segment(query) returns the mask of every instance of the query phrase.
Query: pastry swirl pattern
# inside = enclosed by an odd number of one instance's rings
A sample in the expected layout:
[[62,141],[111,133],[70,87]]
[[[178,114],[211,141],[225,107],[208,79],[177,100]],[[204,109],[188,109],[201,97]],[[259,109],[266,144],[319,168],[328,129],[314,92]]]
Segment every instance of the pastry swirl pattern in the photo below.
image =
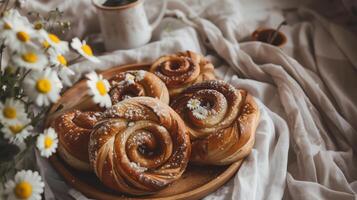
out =
[[104,117],[102,121],[97,124],[91,135],[89,146],[90,163],[99,179],[107,186],[118,191],[134,195],[140,195],[153,193],[165,187],[180,177],[184,171],[187,165],[190,156],[191,148],[189,136],[184,124],[180,117],[167,105],[155,99],[147,97],[135,97],[118,103],[104,113]]
[[202,56],[191,51],[187,51],[171,55],[163,56],[156,60],[151,66],[150,71],[160,78],[166,85],[169,90],[170,96],[174,96],[176,95],[189,86],[196,83],[202,82],[202,81],[215,79],[214,72],[214,68],[212,64]]
[[191,86],[185,90],[172,101],[171,107],[181,116],[189,130],[192,140],[192,152],[191,161],[195,163],[202,164],[224,165],[229,164],[245,157],[250,151],[254,143],[254,138],[255,130],[257,126],[259,118],[259,110],[253,98],[245,91],[236,89],[231,85],[222,81],[211,80]]
[[169,95],[168,90],[165,84],[157,77],[153,74],[149,72],[142,70],[132,70],[130,71],[122,72],[116,75],[109,80],[111,87],[110,94],[113,105],[125,99],[135,97],[142,96],[146,96],[156,98],[167,104],[169,103]]
[[72,110],[64,113],[58,117],[53,121],[52,126],[58,134],[59,142],[59,146],[58,150],[60,156],[71,166],[77,169],[82,170],[90,171],[91,169],[89,164],[88,147],[89,140],[91,131],[94,126],[101,117],[101,112],[91,112],[93,111],[82,112],[78,110]]

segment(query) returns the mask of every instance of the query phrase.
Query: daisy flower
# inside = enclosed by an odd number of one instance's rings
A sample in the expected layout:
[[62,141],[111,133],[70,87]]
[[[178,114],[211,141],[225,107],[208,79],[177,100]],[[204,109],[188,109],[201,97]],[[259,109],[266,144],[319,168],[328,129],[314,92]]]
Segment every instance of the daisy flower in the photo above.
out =
[[30,24],[20,20],[16,20],[8,23],[7,24],[11,26],[11,29],[2,33],[2,35],[5,41],[5,44],[13,51],[20,52],[24,49],[29,46],[36,48],[36,44],[34,43],[34,39],[38,38],[39,35],[36,32],[31,26]]
[[56,66],[56,67],[59,66],[67,67],[68,62],[66,58],[63,54],[59,52],[54,49],[52,49],[52,48],[48,50],[48,52],[50,59],[50,64]]
[[199,108],[201,103],[198,99],[192,98],[187,102],[187,107],[191,110],[193,110]]
[[102,107],[104,107],[108,108],[112,106],[111,100],[109,94],[108,94],[110,87],[110,86],[109,82],[105,79],[103,79],[102,75],[98,75],[94,72],[92,72],[86,75],[86,77],[90,80],[87,80],[87,85],[89,89],[89,94],[93,96],[93,101],[98,104]]
[[56,71],[57,71],[60,78],[66,86],[71,86],[72,84],[72,83],[69,77],[74,75],[75,74],[74,71],[67,66],[67,60],[64,56],[64,55],[59,53],[53,49],[52,48],[48,50],[50,63],[51,65],[55,66]]
[[15,54],[10,58],[12,58],[12,62],[17,65],[28,69],[41,70],[47,65],[48,61],[46,55],[42,52],[41,51],[34,48],[28,48],[27,46],[26,50],[22,50],[21,52]]
[[7,199],[22,200],[22,199],[31,200],[41,200],[41,195],[43,192],[44,188],[44,184],[41,177],[37,171],[34,172],[30,170],[23,170],[18,172],[17,172],[14,178],[14,180],[10,180],[8,181],[4,184],[5,188],[5,194],[7,197]]
[[22,17],[15,8],[11,10],[5,12],[3,17],[0,20],[0,29],[2,33],[1,34],[2,38],[5,34],[6,35],[12,31],[13,31],[14,23],[15,22],[28,23],[27,18]]
[[4,104],[0,102],[0,121],[4,124],[10,125],[14,125],[26,123],[28,119],[25,110],[25,106],[21,101],[13,99],[14,98],[9,98],[7,99],[6,99]]
[[44,26],[44,21],[42,20],[38,20],[34,22],[33,23],[33,28],[38,31],[41,30],[43,30]]
[[42,44],[45,48],[49,48],[49,47],[53,48],[58,52],[62,54],[63,54],[69,51],[69,47],[68,42],[60,40],[57,35],[50,33],[47,32],[42,29],[39,32],[44,38],[45,39]]
[[18,144],[23,143],[26,138],[30,135],[31,135],[31,131],[33,130],[33,126],[27,124],[31,122],[30,121],[29,119],[24,123],[18,123],[14,125],[5,125],[5,126],[1,128],[1,132],[5,133],[4,134],[4,138],[8,139],[11,143]]
[[54,129],[53,128],[49,128],[45,130],[44,133],[38,136],[36,144],[37,147],[40,151],[41,156],[48,158],[49,157],[54,153],[55,153],[58,145],[58,140],[57,135]]
[[60,78],[65,86],[70,86],[72,85],[72,81],[71,81],[70,77],[74,75],[76,73],[73,70],[66,66],[59,66],[55,68],[58,73],[59,78]]
[[55,102],[59,99],[60,95],[59,94],[62,88],[62,84],[58,77],[57,73],[51,69],[47,68],[43,71],[34,71],[25,77],[23,86],[26,94],[39,106],[46,106],[50,105],[50,102]]
[[93,62],[98,63],[100,62],[100,60],[94,56],[91,48],[88,44],[87,45],[85,40],[84,40],[81,42],[79,38],[73,38],[71,43],[71,47],[77,51],[80,54],[89,60]]
[[42,24],[40,25],[35,22],[36,24],[33,25],[34,29],[40,37],[39,38],[39,42],[43,49],[47,49],[50,48],[50,45],[46,39],[47,39],[47,35],[48,35],[47,31],[42,28]]

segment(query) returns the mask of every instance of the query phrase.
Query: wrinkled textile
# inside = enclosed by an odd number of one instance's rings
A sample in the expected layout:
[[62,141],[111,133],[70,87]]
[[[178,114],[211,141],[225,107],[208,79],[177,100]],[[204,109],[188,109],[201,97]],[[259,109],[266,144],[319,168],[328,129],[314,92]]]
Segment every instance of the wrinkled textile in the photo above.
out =
[[[84,61],[71,66],[80,75],[94,69],[103,70],[116,65],[143,62],[151,62],[161,55],[184,50],[190,50],[202,53],[215,64],[217,76],[238,87],[248,90],[256,99],[261,110],[261,118],[256,134],[256,140],[252,153],[248,156],[237,174],[225,185],[204,199],[210,200],[237,199],[326,199],[353,200],[357,199],[357,160],[356,156],[357,144],[357,34],[348,31],[306,8],[289,9],[283,13],[275,9],[258,11],[251,8],[246,10],[247,1],[214,0],[191,0],[181,1],[169,0],[166,16],[154,33],[151,43],[136,49],[107,52],[100,56],[101,65]],[[42,8],[38,11],[44,11],[53,5],[65,10],[66,15],[76,25],[66,37],[77,35],[100,41],[99,28],[94,9],[88,1],[46,1],[46,4],[34,3],[27,6],[31,8]],[[79,199],[83,200],[88,199],[66,184],[49,164],[47,160],[37,156],[36,161],[46,181],[45,199]],[[289,24],[281,29],[288,36],[288,43],[281,48],[258,42],[248,42],[249,35],[258,27],[275,27],[285,18]],[[154,18],[160,1],[151,1],[145,5],[150,18]],[[83,11],[80,16],[76,16],[77,9]],[[79,80],[79,75],[72,80]]]

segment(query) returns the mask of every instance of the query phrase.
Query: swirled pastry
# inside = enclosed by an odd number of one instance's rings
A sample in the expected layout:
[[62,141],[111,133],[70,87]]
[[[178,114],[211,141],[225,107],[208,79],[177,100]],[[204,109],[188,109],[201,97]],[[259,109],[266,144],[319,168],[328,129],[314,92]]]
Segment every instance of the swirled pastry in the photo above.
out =
[[156,60],[151,66],[150,71],[159,77],[166,85],[169,90],[170,96],[172,97],[176,95],[189,86],[193,84],[202,82],[202,81],[215,79],[214,72],[214,68],[212,64],[201,55],[195,53],[191,51],[187,51],[171,55],[163,56]]
[[86,112],[82,112],[78,110],[73,110],[63,114],[58,117],[53,121],[52,126],[58,134],[59,142],[58,152],[65,162],[74,168],[81,170],[90,171],[91,169],[89,164],[88,147],[90,133],[92,129],[96,123],[101,117],[101,112],[94,112],[90,111]]
[[239,160],[248,155],[254,143],[254,137],[256,128],[258,124],[260,112],[253,98],[246,92],[235,88],[231,85],[222,81],[213,80],[197,84],[190,87],[185,90],[172,101],[171,107],[181,116],[188,128],[192,138],[192,150],[191,161],[200,164],[225,165]]
[[91,135],[89,147],[90,162],[96,174],[103,183],[114,190],[134,195],[140,195],[153,193],[163,188],[179,178],[186,168],[190,155],[191,148],[189,136],[183,121],[169,106],[156,99],[148,97],[135,97],[120,102],[105,112],[103,120],[97,124]]
[[113,105],[124,99],[141,96],[146,96],[156,98],[167,104],[169,103],[169,95],[168,90],[166,86],[158,77],[151,73],[143,70],[133,70],[131,71],[122,72],[116,75],[109,80],[111,87],[110,94]]

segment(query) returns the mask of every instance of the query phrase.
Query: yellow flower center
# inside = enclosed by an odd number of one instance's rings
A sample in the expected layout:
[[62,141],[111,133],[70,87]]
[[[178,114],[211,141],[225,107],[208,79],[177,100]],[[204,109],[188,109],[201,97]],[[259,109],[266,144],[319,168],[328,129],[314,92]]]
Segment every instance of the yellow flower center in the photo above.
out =
[[24,126],[22,125],[12,125],[14,126],[9,126],[9,128],[14,135],[18,134],[19,133],[23,130]]
[[39,30],[43,28],[43,24],[41,22],[37,22],[36,24],[35,22],[34,29]]
[[5,22],[3,26],[4,29],[8,30],[12,29],[12,26],[9,24]]
[[50,81],[47,79],[39,79],[36,84],[36,90],[37,88],[38,92],[43,93],[44,93],[44,94],[49,92],[50,91],[51,91],[52,86]]
[[91,47],[89,45],[85,44],[86,45],[82,45],[82,47],[81,47],[84,53],[90,56],[93,56],[93,53]]
[[47,149],[51,147],[53,143],[53,139],[51,137],[47,136],[46,136],[44,140],[44,147]]
[[5,107],[3,111],[3,114],[5,118],[12,119],[16,118],[17,114],[16,109],[12,107]]
[[50,47],[50,44],[46,41],[45,40],[42,44],[42,46],[46,49]]
[[107,94],[107,90],[103,81],[101,80],[100,80],[96,83],[96,87],[99,93],[99,94],[103,96]]
[[26,53],[22,55],[22,59],[27,62],[30,63],[36,63],[38,59],[38,57],[35,53],[29,52],[30,53]]
[[64,66],[67,66],[67,61],[65,57],[63,55],[59,54],[58,56],[57,54],[57,58],[58,62]]
[[18,31],[16,35],[19,40],[23,42],[28,42],[30,39],[30,37],[26,32],[22,31]]
[[60,42],[60,39],[54,34],[49,33],[48,35],[50,40],[55,43],[56,43],[56,44]]
[[29,199],[27,198],[31,197],[32,193],[32,185],[29,183],[25,181],[23,181],[16,185],[15,190],[14,188],[14,192],[17,198],[22,199]]

